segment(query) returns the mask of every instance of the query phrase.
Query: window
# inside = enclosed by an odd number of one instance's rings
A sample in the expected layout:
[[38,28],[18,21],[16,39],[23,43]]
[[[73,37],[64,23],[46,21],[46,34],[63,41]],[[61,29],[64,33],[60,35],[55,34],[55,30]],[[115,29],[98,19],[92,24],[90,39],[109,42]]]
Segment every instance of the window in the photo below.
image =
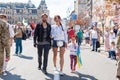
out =
[[37,10],[32,10],[32,14],[37,14]]

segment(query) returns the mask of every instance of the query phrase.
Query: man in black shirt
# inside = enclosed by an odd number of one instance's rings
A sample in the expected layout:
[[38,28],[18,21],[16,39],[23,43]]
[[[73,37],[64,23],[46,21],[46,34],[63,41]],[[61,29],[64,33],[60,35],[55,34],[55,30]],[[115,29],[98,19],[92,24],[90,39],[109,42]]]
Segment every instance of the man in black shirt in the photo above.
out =
[[48,57],[50,46],[51,40],[50,36],[51,30],[51,25],[47,22],[47,18],[48,18],[47,14],[43,14],[42,17],[42,23],[37,24],[34,34],[34,47],[38,46],[37,47],[38,51],[38,65],[39,63],[38,69],[41,70],[42,60],[42,55],[44,51],[44,54],[43,59],[44,57],[43,62],[43,71],[46,75],[47,73],[46,67],[47,68]]

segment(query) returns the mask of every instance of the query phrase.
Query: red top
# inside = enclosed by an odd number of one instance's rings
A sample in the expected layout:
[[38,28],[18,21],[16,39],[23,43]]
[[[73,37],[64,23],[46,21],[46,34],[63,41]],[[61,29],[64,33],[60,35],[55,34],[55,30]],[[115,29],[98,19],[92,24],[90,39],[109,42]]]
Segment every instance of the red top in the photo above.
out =
[[33,22],[31,22],[31,25],[32,29],[35,29],[35,23]]
[[75,35],[75,31],[72,29],[71,28],[68,32],[68,36],[71,38],[73,38],[71,37]]

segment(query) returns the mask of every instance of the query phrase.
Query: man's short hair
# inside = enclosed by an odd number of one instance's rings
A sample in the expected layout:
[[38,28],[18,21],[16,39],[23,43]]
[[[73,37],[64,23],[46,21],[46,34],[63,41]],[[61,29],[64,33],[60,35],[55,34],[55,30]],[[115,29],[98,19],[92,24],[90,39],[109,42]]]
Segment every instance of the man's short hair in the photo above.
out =
[[48,17],[48,16],[45,12],[44,15],[43,13],[41,17],[45,16]]

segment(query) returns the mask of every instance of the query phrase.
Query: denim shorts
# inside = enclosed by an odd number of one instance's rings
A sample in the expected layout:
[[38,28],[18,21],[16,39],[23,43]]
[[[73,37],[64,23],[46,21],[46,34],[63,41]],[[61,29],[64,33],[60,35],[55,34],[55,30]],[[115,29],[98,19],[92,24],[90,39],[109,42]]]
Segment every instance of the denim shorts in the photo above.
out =
[[90,40],[90,38],[88,37],[86,37],[85,40]]
[[[53,47],[54,48],[58,48],[57,44],[57,40],[53,40],[52,48]],[[63,40],[63,46],[61,47],[65,47],[65,42]]]

